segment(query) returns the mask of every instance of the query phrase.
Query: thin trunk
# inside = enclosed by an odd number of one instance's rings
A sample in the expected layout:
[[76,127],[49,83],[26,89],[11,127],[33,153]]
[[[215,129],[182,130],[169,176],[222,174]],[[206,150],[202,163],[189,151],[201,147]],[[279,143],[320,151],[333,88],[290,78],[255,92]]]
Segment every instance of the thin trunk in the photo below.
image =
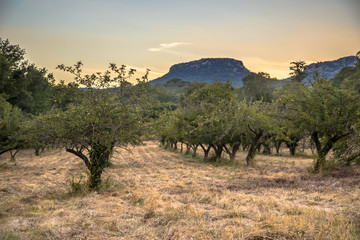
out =
[[191,145],[186,143],[186,150],[185,155],[188,155],[190,153]]
[[181,143],[180,147],[181,145],[180,151],[182,154],[183,150],[183,142],[181,142]]
[[15,158],[16,154],[20,151],[19,149],[15,149],[15,152],[14,150],[10,150],[10,157],[11,155],[10,161],[16,162],[15,161],[16,159]]
[[178,150],[177,149],[177,141],[175,141],[174,144],[174,151]]
[[304,137],[303,136],[302,147],[302,153],[304,153],[305,149],[306,142],[306,138]]

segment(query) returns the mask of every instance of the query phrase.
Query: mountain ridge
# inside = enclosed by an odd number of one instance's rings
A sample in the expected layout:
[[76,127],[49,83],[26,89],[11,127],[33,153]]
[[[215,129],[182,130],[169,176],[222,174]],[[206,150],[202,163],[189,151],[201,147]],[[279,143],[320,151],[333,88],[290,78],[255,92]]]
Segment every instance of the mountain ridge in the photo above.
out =
[[[212,83],[216,81],[216,80],[224,82],[230,80],[233,86],[240,87],[243,85],[242,79],[253,72],[245,67],[242,61],[231,58],[222,57],[220,58],[202,58],[198,60],[174,64],[169,68],[169,72],[160,77],[150,81],[150,84],[166,83],[167,81],[175,78],[179,78],[189,82],[203,82]],[[356,63],[358,59],[354,56],[345,56],[347,57],[342,57],[335,60],[323,61],[307,65],[305,69],[306,77],[304,81],[307,82],[312,78],[316,70],[320,76],[324,76],[328,79],[332,78],[345,67],[353,67]],[[280,80],[290,81],[293,78],[291,77]]]
[[223,81],[227,81],[229,78],[234,86],[242,86],[242,79],[246,76],[251,73],[244,65],[242,61],[231,58],[201,58],[203,59],[193,61],[175,64],[169,68],[169,72],[162,76],[149,82],[152,84],[165,83],[169,80],[175,78],[179,78],[191,82],[195,81],[212,83],[216,80]]

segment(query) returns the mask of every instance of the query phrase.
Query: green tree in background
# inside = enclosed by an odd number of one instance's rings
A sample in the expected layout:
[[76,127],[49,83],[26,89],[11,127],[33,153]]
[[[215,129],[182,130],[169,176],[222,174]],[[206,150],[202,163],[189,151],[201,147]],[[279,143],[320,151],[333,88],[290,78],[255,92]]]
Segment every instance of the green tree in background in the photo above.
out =
[[354,127],[360,116],[360,95],[353,91],[342,89],[337,89],[331,85],[328,81],[315,75],[311,88],[304,87],[300,88],[297,95],[290,91],[284,94],[279,98],[278,103],[287,109],[286,116],[288,120],[293,122],[295,126],[301,129],[304,133],[309,134],[316,147],[317,152],[317,156],[314,162],[314,172],[321,172],[326,162],[326,156],[338,141],[354,133]]
[[9,103],[8,103],[3,95],[0,95],[0,154],[10,151],[12,161],[15,160],[15,156],[18,151],[23,148],[25,143],[22,139],[22,133],[23,115],[20,109],[15,106],[13,106]]
[[46,68],[38,68],[33,64],[28,63],[24,58],[25,51],[18,46],[10,44],[9,40],[4,40],[0,39],[0,93],[5,93],[7,97],[7,101],[11,104],[18,107],[25,112],[35,114],[47,111],[51,106],[51,85],[54,80],[51,74],[47,74]]
[[261,72],[259,73],[252,73],[242,79],[243,83],[243,86],[239,89],[240,91],[240,97],[245,98],[252,101],[259,101],[270,102],[274,100],[273,92],[280,86],[281,82],[278,80],[270,78],[270,74]]
[[306,62],[304,61],[293,61],[295,62],[291,62],[290,69],[291,70],[290,75],[293,76],[293,81],[300,82],[302,82],[303,79],[305,79],[306,75],[305,71],[304,71],[306,67]]

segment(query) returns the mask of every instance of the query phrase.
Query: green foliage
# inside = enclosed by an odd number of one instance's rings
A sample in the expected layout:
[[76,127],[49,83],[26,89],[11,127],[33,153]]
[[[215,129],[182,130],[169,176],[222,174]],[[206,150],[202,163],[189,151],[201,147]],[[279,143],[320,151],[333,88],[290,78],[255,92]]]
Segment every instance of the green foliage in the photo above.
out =
[[84,179],[84,176],[82,175],[78,178],[73,177],[69,180],[68,181],[70,188],[69,194],[73,196],[79,196],[84,195],[88,193],[88,188],[87,183]]
[[[143,132],[144,120],[141,96],[146,92],[145,84],[147,75],[138,80],[138,86],[130,90],[126,80],[134,74],[133,68],[127,73],[124,65],[119,68],[114,64],[110,64],[109,68],[116,75],[112,77],[111,72],[107,71],[103,74],[99,73],[82,76],[82,63],[79,62],[73,66],[69,66],[59,65],[59,69],[72,73],[75,77],[75,84],[83,85],[87,88],[82,93],[82,102],[70,104],[65,112],[59,114],[59,119],[54,118],[58,121],[55,140],[59,143],[66,146],[68,152],[72,153],[81,158],[86,165],[89,171],[89,187],[96,190],[101,184],[101,175],[104,169],[109,166],[109,162],[115,146],[125,147],[129,144],[135,145],[141,142],[140,137]],[[110,87],[119,87],[114,89]]]
[[[254,147],[258,144],[263,143],[262,137],[268,134],[267,132],[270,128],[271,122],[268,114],[263,112],[268,106],[264,103],[257,102],[250,105],[243,101],[239,101],[233,87],[228,83],[215,82],[214,84],[206,84],[201,87],[192,89],[183,100],[181,107],[173,112],[168,112],[160,117],[158,134],[163,144],[167,142],[175,147],[177,142],[182,142],[186,144],[187,148],[187,153],[191,147],[195,151],[199,145],[203,150],[205,158],[208,158],[209,151],[212,147],[216,155],[216,159],[220,159],[224,150],[229,156],[232,161],[242,142],[248,141],[251,145],[255,140]],[[259,136],[255,137],[250,129],[263,132]],[[255,153],[255,149],[251,148],[251,161]]]
[[51,84],[54,80],[51,74],[47,74],[46,68],[38,68],[33,64],[31,64],[24,60],[25,51],[17,45],[11,45],[9,41],[0,39],[0,93],[5,93],[7,96],[7,101],[13,105],[17,106],[22,110],[29,113],[36,114],[44,112],[50,108],[51,104],[50,100],[51,96]]
[[20,237],[18,235],[11,231],[1,231],[0,234],[0,240],[20,240]]
[[305,70],[306,66],[306,62],[304,61],[297,61],[289,63],[291,64],[290,68],[291,72],[290,75],[293,76],[292,80],[296,82],[301,82],[306,76]]
[[58,134],[60,124],[59,117],[62,112],[54,110],[54,111],[43,114],[36,116],[31,116],[26,119],[23,124],[22,131],[22,138],[26,145],[24,145],[28,148],[34,149],[37,156],[40,154],[40,150],[42,150],[47,147],[54,147],[56,142],[56,138]]
[[354,125],[358,120],[360,116],[360,95],[353,91],[344,89],[336,89],[325,79],[315,76],[311,89],[304,86],[298,88],[298,92],[295,93],[286,89],[277,102],[286,112],[284,118],[291,122],[305,133],[310,135],[317,149],[317,157],[314,163],[314,172],[320,172],[324,166],[328,152],[333,149],[334,144],[343,138],[354,133]]
[[20,110],[16,107],[7,102],[4,95],[0,95],[0,154],[12,150],[23,148],[24,144],[22,140],[22,130],[21,128],[23,120],[23,116]]
[[262,144],[265,147],[267,147],[269,143],[270,139],[274,134],[274,133],[278,131],[276,123],[273,118],[272,113],[274,112],[273,107],[271,104],[265,102],[261,102],[257,101],[259,102],[254,102],[249,105],[248,110],[248,114],[246,118],[246,122],[248,127],[245,140],[249,146],[248,152],[246,160],[248,166],[254,166],[254,158],[256,153],[256,149],[259,149]]
[[239,89],[240,91],[240,97],[253,101],[261,101],[270,102],[274,100],[273,92],[281,85],[281,81],[272,78],[271,79],[269,74],[260,72],[261,73],[255,74],[257,73],[252,73],[247,76],[242,80],[243,82],[243,86]]
[[340,87],[343,83],[345,79],[351,76],[355,73],[356,69],[352,67],[345,67],[333,78],[329,80],[331,84],[337,88],[341,88]]
[[59,109],[64,110],[66,110],[69,105],[73,103],[80,103],[83,98],[83,96],[82,98],[84,92],[80,88],[79,90],[79,85],[76,83],[71,82],[67,84],[66,85],[64,81],[60,81],[60,83],[52,86],[52,90],[51,95],[52,95],[51,102],[52,106]]

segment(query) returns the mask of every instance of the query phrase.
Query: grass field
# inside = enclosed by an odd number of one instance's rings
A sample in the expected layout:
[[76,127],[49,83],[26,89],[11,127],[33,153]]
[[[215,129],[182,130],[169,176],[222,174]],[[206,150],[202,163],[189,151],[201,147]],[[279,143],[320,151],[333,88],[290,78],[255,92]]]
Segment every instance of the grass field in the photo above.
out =
[[34,156],[32,151],[23,151],[18,154],[16,163],[8,161],[9,156],[3,154],[0,159],[0,239],[249,239],[360,239],[360,167],[353,167],[320,175],[312,175],[306,170],[312,163],[312,159],[299,157],[257,155],[257,168],[247,168],[243,165],[245,154],[239,153],[236,160],[240,162],[235,164],[212,164],[175,152],[167,151],[154,142],[146,142],[146,144],[132,149],[132,153],[118,149],[113,158],[113,165],[103,173],[104,186],[101,191],[88,193],[84,191],[82,183],[86,178],[86,168],[81,160],[63,150],[54,150],[46,151],[39,157]]

